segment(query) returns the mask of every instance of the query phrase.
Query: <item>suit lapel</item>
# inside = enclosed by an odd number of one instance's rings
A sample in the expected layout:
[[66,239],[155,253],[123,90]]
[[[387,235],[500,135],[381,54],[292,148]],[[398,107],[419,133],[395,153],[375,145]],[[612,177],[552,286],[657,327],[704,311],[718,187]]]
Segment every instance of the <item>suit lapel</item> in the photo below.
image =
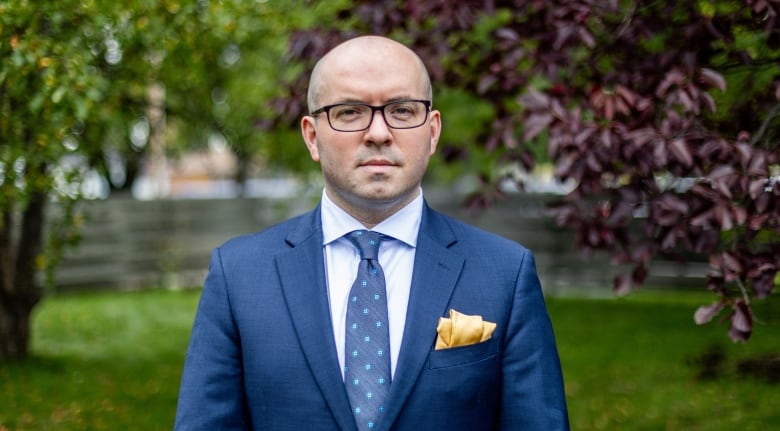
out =
[[[333,415],[342,430],[354,430],[355,426],[342,378],[333,336],[322,249],[322,234],[319,206],[315,211],[303,216],[297,229],[288,234],[287,241],[291,248],[284,253],[277,255],[276,262],[283,290],[299,341],[310,368]],[[303,270],[307,268],[315,270]]]
[[421,371],[434,344],[439,317],[445,315],[446,308],[464,263],[464,259],[447,248],[457,241],[451,229],[441,216],[429,208],[426,203],[423,212],[423,216],[419,232],[409,301],[403,339],[395,375],[393,379],[385,413],[379,424],[378,431],[388,430],[397,417],[416,382]]

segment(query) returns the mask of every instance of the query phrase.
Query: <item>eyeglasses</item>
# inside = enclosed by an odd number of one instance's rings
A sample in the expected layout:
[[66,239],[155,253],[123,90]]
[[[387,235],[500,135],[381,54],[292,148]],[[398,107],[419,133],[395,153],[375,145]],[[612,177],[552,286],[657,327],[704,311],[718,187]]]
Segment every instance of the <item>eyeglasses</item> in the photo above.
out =
[[400,100],[391,102],[381,106],[375,106],[359,103],[347,103],[328,105],[313,111],[310,115],[315,116],[324,112],[332,129],[343,132],[354,132],[366,130],[370,127],[374,117],[374,112],[380,111],[387,126],[394,129],[409,129],[419,127],[427,121],[432,102],[428,100]]

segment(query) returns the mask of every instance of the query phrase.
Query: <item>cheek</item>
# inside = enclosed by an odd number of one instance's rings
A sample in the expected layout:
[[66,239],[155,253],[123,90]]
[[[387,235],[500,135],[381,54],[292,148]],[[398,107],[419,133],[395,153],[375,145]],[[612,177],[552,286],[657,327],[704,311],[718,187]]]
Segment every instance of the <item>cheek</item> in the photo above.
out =
[[416,158],[420,164],[427,165],[428,161],[435,151],[435,144],[428,138],[421,143],[418,148]]
[[418,173],[423,173],[427,168],[429,161],[430,157],[430,153],[427,146],[425,149],[417,152],[414,154],[412,162],[413,170]]
[[327,144],[323,144],[318,148],[317,152],[320,164],[325,168],[327,168],[332,171],[336,171],[343,168],[346,164],[345,155],[339,148],[335,148]]
[[334,159],[338,157],[338,149],[333,147],[335,144],[326,133],[322,133],[318,137],[314,144],[309,146],[309,151],[312,159],[320,163],[320,164],[331,163]]

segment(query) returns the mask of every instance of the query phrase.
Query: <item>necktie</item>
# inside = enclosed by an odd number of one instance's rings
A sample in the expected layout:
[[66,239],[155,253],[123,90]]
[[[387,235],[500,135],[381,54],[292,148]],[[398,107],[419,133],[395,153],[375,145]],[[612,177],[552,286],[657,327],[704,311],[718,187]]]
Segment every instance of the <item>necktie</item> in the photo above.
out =
[[375,429],[384,407],[384,402],[390,386],[390,357],[386,289],[384,273],[378,261],[378,252],[382,234],[373,231],[359,230],[345,235],[360,251],[361,260],[358,267],[357,276],[349,294],[346,318],[345,351],[345,383],[350,402],[359,430],[363,431]]

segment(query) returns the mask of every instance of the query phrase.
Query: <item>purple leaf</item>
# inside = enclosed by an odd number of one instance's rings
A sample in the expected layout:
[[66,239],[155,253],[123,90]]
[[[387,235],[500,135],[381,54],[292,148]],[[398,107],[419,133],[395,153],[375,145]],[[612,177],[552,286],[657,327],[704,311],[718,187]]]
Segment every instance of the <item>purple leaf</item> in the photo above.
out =
[[657,98],[663,98],[669,91],[671,87],[675,86],[679,86],[685,81],[685,77],[678,69],[673,69],[667,73],[663,81],[659,85],[656,89],[655,94]]
[[578,34],[583,43],[590,48],[594,48],[596,44],[594,36],[585,28],[581,26],[578,30]]
[[733,223],[730,208],[724,205],[717,205],[714,209],[715,218],[717,223],[719,224],[722,231],[727,231],[733,229]]
[[734,312],[731,317],[731,326],[729,332],[729,334],[733,341],[738,342],[744,342],[748,340],[752,332],[753,323],[752,322],[752,313],[749,306],[743,300],[737,300],[733,306]]
[[507,27],[502,27],[496,31],[496,35],[500,38],[515,42],[519,41],[520,38],[518,34],[514,29]]
[[519,104],[530,110],[534,110],[547,109],[549,106],[549,97],[545,94],[533,88],[529,88],[526,94],[519,98]]
[[533,114],[527,117],[524,121],[524,129],[523,138],[526,142],[531,140],[548,127],[553,119],[552,115],[546,112],[543,113]]
[[708,178],[713,179],[717,179],[725,177],[734,175],[734,168],[729,165],[720,165],[713,169],[712,171],[708,176]]
[[721,256],[722,256],[722,264],[723,268],[730,272],[738,274],[742,272],[744,267],[737,257],[733,253],[729,252],[723,252]]
[[693,163],[693,158],[690,151],[688,149],[688,143],[683,139],[673,139],[669,144],[669,148],[676,159],[686,167],[690,167]]
[[750,181],[749,186],[749,193],[751,198],[755,200],[763,193],[765,192],[766,185],[768,184],[769,180],[765,178],[761,178],[759,179],[755,179]]
[[773,289],[775,276],[779,270],[775,269],[776,270],[766,271],[762,273],[758,276],[752,279],[752,287],[756,298],[760,299],[764,299],[768,297],[771,293]]
[[706,68],[702,68],[700,72],[700,81],[708,85],[719,89],[722,91],[726,91],[726,81],[724,77],[719,73],[712,69]]
[[694,316],[694,320],[697,325],[702,325],[710,322],[715,316],[721,312],[724,307],[724,304],[720,302],[716,302],[709,305],[702,305],[695,311]]

